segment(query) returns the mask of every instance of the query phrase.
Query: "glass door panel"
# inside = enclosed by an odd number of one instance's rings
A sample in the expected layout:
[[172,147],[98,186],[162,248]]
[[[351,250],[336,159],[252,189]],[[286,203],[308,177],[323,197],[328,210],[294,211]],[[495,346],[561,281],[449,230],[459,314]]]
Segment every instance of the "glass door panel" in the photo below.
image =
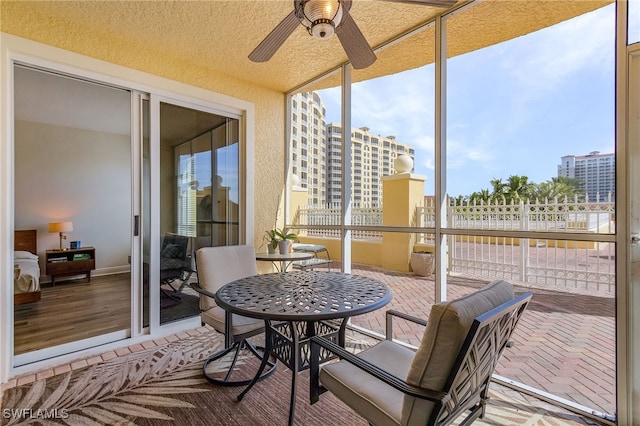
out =
[[239,167],[238,146],[239,120],[220,115],[163,102],[160,102],[160,237],[159,268],[160,325],[199,315],[198,295],[187,285],[195,276],[195,252],[198,248],[208,246],[234,245],[239,243]]
[[[628,236],[631,243],[629,250],[629,281],[627,291],[631,298],[627,306],[634,307],[629,315],[629,323],[632,346],[629,350],[631,363],[630,368],[633,373],[629,376],[634,390],[640,388],[640,371],[637,367],[637,363],[640,358],[640,328],[636,326],[640,323],[640,312],[637,308],[640,304],[640,279],[640,46],[636,46],[629,54],[629,110],[627,116],[630,117],[628,129],[628,169],[629,175],[621,177],[627,180],[629,187],[629,208],[630,216],[629,221],[630,227]],[[632,419],[636,424],[640,418],[640,406],[637,393],[635,399],[628,402],[632,407]],[[619,280],[619,285],[623,285],[625,281]]]
[[[38,269],[30,286],[15,290],[16,299],[39,291],[39,298],[14,305],[14,344],[15,364],[20,365],[129,337],[131,321],[131,275],[130,271],[132,192],[131,149],[131,95],[130,91],[51,72],[17,65],[14,69],[15,107],[15,180],[14,230],[35,230],[35,247],[31,250],[38,258]],[[67,232],[51,232],[53,222],[68,222]],[[21,268],[17,275],[24,276]]]
[[[580,412],[609,414],[616,411],[615,317],[616,291],[616,199],[615,176],[616,162],[623,160],[615,151],[615,4],[611,4],[585,14],[517,38],[447,59],[447,100],[446,157],[447,227],[459,231],[449,238],[449,274],[488,279],[504,279],[533,291],[535,304],[528,307],[524,324],[531,323],[529,339],[544,343],[529,347],[526,341],[519,342],[502,357],[496,373],[538,392]],[[462,15],[454,14],[446,20],[448,51],[455,49]],[[583,342],[598,341],[597,351],[591,355]],[[526,357],[527,371],[519,371],[518,362]],[[588,52],[578,49],[574,40],[588,47]],[[593,37],[595,22],[598,27],[598,36]],[[476,3],[464,11],[471,13]]]

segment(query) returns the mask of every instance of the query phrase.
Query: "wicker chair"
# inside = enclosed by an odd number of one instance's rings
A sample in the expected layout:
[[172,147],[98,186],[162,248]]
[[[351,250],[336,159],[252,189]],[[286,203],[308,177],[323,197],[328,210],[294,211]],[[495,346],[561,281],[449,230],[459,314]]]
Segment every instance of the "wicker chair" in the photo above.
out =
[[[427,322],[393,311],[387,311],[387,339],[355,356],[338,346],[318,337],[312,338],[311,403],[316,402],[322,392],[328,389],[373,425],[448,425],[466,412],[470,411],[460,424],[467,425],[484,416],[490,380],[499,358],[531,297],[529,291],[515,298],[512,285],[503,281],[496,281],[463,298],[434,305]],[[416,352],[392,341],[392,320],[395,315],[427,326],[422,341]],[[317,360],[321,349],[336,353],[342,360],[319,367]]]

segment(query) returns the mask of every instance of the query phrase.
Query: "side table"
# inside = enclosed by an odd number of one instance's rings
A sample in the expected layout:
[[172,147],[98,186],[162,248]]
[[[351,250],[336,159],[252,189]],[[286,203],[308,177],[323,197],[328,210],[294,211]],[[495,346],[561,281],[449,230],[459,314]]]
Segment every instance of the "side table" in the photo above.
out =
[[48,250],[45,253],[45,274],[51,276],[52,284],[54,287],[56,278],[61,276],[86,275],[87,282],[90,282],[91,276],[91,271],[95,269],[95,247],[86,247],[78,249]]

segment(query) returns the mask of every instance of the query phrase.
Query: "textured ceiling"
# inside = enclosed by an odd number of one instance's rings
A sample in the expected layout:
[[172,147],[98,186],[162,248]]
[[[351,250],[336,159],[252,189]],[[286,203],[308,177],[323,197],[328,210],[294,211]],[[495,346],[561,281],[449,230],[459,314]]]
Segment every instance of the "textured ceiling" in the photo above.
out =
[[[336,36],[325,42],[310,37],[301,25],[268,63],[252,63],[246,56],[293,8],[293,0],[143,1],[1,1],[0,23],[2,31],[17,35],[37,38],[37,26],[59,25],[63,22],[65,31],[73,31],[77,37],[93,37],[105,43],[125,43],[138,49],[156,52],[164,57],[214,71],[282,92],[295,88],[322,74],[339,66],[347,60]],[[612,1],[568,0],[481,0],[461,9],[449,23],[448,42],[449,56],[456,55],[522,35],[603,6]],[[370,44],[375,48],[421,24],[432,20],[443,9],[375,0],[354,0],[351,14]],[[355,80],[367,79],[417,67],[434,61],[433,43],[423,43],[433,39],[433,28],[378,52],[379,59],[372,67],[354,72]],[[334,77],[322,85],[335,85],[340,82]]]

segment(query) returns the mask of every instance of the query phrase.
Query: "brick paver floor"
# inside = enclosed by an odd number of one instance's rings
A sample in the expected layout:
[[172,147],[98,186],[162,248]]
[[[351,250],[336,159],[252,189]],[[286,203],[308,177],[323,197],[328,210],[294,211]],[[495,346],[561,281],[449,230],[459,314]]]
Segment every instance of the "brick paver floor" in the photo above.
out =
[[[534,295],[530,304],[513,336],[514,346],[505,351],[496,370],[497,374],[543,391],[553,394],[596,413],[613,414],[615,409],[615,300],[607,296],[572,293],[547,289],[520,286],[515,283],[517,292],[531,290]],[[435,300],[435,285],[433,277],[419,277],[412,274],[387,271],[374,267],[354,265],[352,273],[369,276],[389,285],[393,293],[393,301],[383,309],[353,318],[351,323],[383,335],[385,327],[384,310],[394,309],[426,319]],[[476,278],[449,275],[447,285],[448,300],[460,297],[485,285],[489,281]],[[395,319],[394,324],[394,337],[417,346],[423,334],[423,328]],[[16,378],[3,385],[2,389],[28,383],[49,374],[60,374],[63,368],[70,369],[82,367],[87,364],[76,362],[49,370]],[[110,352],[84,361],[89,364],[103,361],[121,355],[115,352]],[[177,337],[172,335],[147,344],[160,344]],[[136,347],[122,349],[129,354]],[[340,267],[334,262],[331,269],[336,270]],[[186,333],[200,333],[200,328]]]
[[[496,370],[497,374],[555,395],[594,411],[614,415],[615,408],[615,302],[613,298],[594,295],[576,294],[546,289],[519,286],[515,282],[518,293],[528,290],[532,291],[533,298],[513,336],[514,346],[505,351]],[[433,277],[419,277],[412,274],[399,273],[366,266],[354,266],[351,273],[369,276],[388,284],[393,292],[393,301],[383,309],[364,315],[352,318],[352,324],[370,329],[379,333],[384,333],[385,325],[384,310],[395,309],[426,319],[435,300],[435,285]],[[486,284],[488,280],[457,276],[448,276],[447,291],[449,300],[465,295]],[[399,320],[394,320],[394,337],[418,346],[424,328]]]

